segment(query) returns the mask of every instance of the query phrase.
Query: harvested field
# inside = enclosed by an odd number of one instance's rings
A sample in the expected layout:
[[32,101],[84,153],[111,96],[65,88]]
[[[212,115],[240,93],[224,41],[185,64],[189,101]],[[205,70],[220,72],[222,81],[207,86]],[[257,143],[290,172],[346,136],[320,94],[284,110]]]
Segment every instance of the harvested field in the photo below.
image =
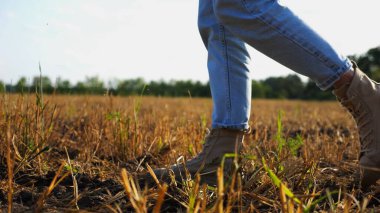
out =
[[[155,211],[160,205],[163,212],[267,212],[326,211],[351,212],[379,210],[379,188],[374,187],[372,191],[362,192],[359,188],[359,169],[357,163],[359,143],[354,122],[336,102],[321,102],[254,100],[250,124],[253,131],[245,138],[244,151],[240,162],[241,171],[231,174],[232,182],[223,187],[216,188],[200,186],[196,180],[187,181],[184,187],[167,186],[163,185],[149,189],[133,188],[135,174],[145,173],[147,164],[153,168],[164,167],[176,162],[179,156],[189,159],[201,150],[203,140],[210,125],[212,104],[210,99],[142,97],[80,96],[4,95],[0,97],[1,106],[0,111],[0,207],[5,213],[10,205],[14,212],[75,212],[81,210],[92,212],[134,212]],[[122,178],[121,169],[126,168],[127,175]]]

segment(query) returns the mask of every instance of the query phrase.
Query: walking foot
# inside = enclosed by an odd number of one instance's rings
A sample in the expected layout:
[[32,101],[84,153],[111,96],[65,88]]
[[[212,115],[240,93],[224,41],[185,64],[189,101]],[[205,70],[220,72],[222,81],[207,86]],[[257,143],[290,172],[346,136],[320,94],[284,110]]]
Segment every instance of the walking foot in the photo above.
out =
[[[168,168],[161,168],[153,170],[155,175],[160,182],[165,182],[169,184],[175,182],[177,184],[181,184],[189,178],[195,179],[196,174],[199,174],[201,183],[205,183],[212,186],[217,186],[217,168],[221,166],[222,160],[226,153],[240,153],[245,132],[244,131],[228,129],[214,129],[206,136],[202,151],[195,157],[183,163],[174,164]],[[233,158],[224,158],[224,176],[230,174],[233,170],[234,165]],[[144,185],[153,186],[155,182],[154,178],[148,173],[141,178],[140,177],[140,182],[145,182]]]
[[351,114],[356,122],[357,127],[359,132],[361,148],[359,159],[361,174],[361,185],[363,189],[366,189],[372,185],[376,184],[376,181],[380,179],[380,84],[372,80],[365,74],[354,64],[355,73],[351,82],[343,85],[333,91],[339,101]]

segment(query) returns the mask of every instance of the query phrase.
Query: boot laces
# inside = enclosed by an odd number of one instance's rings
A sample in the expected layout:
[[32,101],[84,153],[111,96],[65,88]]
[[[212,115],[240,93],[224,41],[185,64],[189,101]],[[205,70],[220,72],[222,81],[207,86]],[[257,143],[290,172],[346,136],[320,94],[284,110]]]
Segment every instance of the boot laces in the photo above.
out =
[[[207,159],[208,154],[209,155],[215,144],[215,140],[209,140],[208,138],[213,136],[213,131],[208,131],[208,132],[205,138],[205,142],[203,145],[202,151],[196,156],[192,159],[189,161],[199,161],[197,160],[203,161],[206,163],[212,163],[219,160],[221,156],[218,156],[211,159]],[[249,134],[251,130],[250,128],[248,129],[243,131],[245,135],[246,134]],[[203,160],[207,160],[205,161]]]
[[[340,100],[341,104],[348,110],[353,117],[356,122],[359,132],[360,141],[361,145],[361,151],[362,153],[368,151],[368,149],[372,141],[371,137],[370,137],[373,133],[372,129],[366,128],[365,127],[372,119],[370,115],[369,117],[369,113],[368,109],[363,103],[360,99],[356,99],[356,95],[352,97],[344,100]],[[353,104],[356,103],[358,104]]]

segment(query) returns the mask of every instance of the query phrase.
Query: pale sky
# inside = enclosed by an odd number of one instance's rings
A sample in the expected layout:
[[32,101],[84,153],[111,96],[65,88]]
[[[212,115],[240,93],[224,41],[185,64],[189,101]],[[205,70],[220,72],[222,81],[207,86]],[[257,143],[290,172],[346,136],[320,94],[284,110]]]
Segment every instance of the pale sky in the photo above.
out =
[[[197,27],[197,18],[198,0],[64,0],[0,0],[0,80],[8,83],[17,81],[21,76],[31,78],[39,74],[37,63],[41,62],[43,74],[48,76],[54,81],[59,76],[72,82],[84,80],[86,76],[98,76],[106,82],[115,78],[124,79],[142,77],[146,80],[154,80],[187,79],[207,81],[206,57],[207,53],[201,41]],[[324,37],[344,55],[363,53],[370,48],[380,45],[380,29],[379,24],[380,0],[282,0],[283,4],[288,6]],[[282,76],[293,72],[251,49],[252,64],[252,79],[262,79],[272,76]]]

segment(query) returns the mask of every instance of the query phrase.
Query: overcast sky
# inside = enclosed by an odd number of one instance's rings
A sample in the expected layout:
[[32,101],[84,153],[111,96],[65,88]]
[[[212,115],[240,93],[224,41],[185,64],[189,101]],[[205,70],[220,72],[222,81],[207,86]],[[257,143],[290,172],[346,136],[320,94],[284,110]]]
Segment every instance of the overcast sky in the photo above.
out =
[[[97,76],[106,81],[116,78],[123,79],[142,77],[147,80],[189,79],[207,81],[208,77],[206,66],[206,52],[197,30],[197,18],[198,0],[64,0],[0,0],[0,79],[8,83],[17,81],[22,75],[31,78],[39,74],[37,63],[41,62],[44,75],[48,75],[53,81],[59,76],[73,82],[84,80],[86,76]],[[380,0],[283,0],[282,3],[288,6],[329,41],[344,55],[363,53],[370,48],[380,45],[380,29],[379,24]],[[261,79],[271,76],[287,75],[292,72],[252,49],[252,79]]]

